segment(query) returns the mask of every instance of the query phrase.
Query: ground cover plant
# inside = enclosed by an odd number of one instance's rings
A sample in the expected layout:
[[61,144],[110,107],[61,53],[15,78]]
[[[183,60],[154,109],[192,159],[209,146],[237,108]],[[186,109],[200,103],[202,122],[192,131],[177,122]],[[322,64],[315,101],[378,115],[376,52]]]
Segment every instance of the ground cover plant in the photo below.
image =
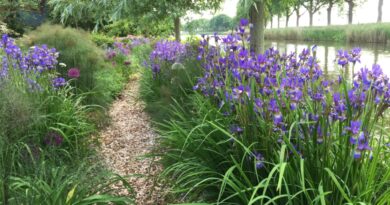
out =
[[[340,50],[336,57],[340,75],[336,78],[331,79],[324,75],[316,57],[316,45],[299,53],[283,54],[272,48],[261,54],[255,56],[248,48],[248,21],[242,19],[236,33],[222,37],[216,35],[211,38],[204,36],[198,49],[197,59],[200,63],[203,75],[194,86],[195,93],[176,89],[175,95],[185,99],[178,103],[173,100],[169,108],[171,116],[159,120],[163,161],[165,165],[164,175],[174,179],[175,193],[184,193],[187,199],[224,204],[386,204],[390,201],[388,158],[389,159],[388,132],[385,126],[390,93],[389,80],[379,65],[360,68],[354,68],[360,57],[360,48],[349,51]],[[149,76],[150,84],[149,96],[157,96],[165,93],[153,86],[162,84],[169,85],[169,81],[159,79],[172,79],[172,68],[177,62],[175,58],[166,58],[181,45],[165,44],[164,50],[157,45],[151,55],[151,64],[146,72]],[[184,65],[184,71],[197,67],[193,65]],[[183,52],[172,54],[177,57]]]
[[12,38],[3,35],[0,42],[1,69],[0,88],[0,110],[1,114],[0,149],[0,198],[2,204],[91,204],[112,202],[118,204],[127,204],[132,203],[131,197],[119,197],[112,194],[109,184],[121,181],[126,185],[126,181],[119,176],[115,176],[104,170],[103,166],[91,166],[91,161],[94,156],[91,147],[93,142],[89,136],[96,130],[88,115],[93,106],[89,104],[82,104],[84,95],[78,95],[77,89],[71,84],[82,74],[75,70],[69,69],[65,75],[58,72],[58,68],[65,69],[59,59],[60,53],[56,49],[43,44],[38,44],[26,50],[21,49]]

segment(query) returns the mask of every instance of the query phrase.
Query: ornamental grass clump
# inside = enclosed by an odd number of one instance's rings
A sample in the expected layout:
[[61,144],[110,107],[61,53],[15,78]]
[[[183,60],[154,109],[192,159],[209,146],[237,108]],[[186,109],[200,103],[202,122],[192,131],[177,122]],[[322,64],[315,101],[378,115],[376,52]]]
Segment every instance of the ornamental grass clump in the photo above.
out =
[[[79,95],[84,95],[84,104],[94,104],[104,106],[113,100],[111,90],[105,89],[107,84],[100,75],[104,73],[106,75],[110,75],[109,78],[114,81],[109,82],[112,84],[119,85],[116,87],[123,87],[124,82],[123,78],[115,78],[118,72],[114,70],[112,65],[104,61],[104,51],[93,42],[90,35],[85,31],[69,28],[63,28],[62,26],[54,25],[42,25],[29,34],[30,45],[39,44],[45,44],[49,46],[54,47],[61,53],[58,60],[66,65],[58,67],[57,70],[66,80],[72,80],[71,84],[76,89]],[[73,68],[77,68],[79,74],[77,78],[68,75],[69,69]],[[70,70],[75,74],[74,70]]]
[[[351,51],[339,50],[336,61],[339,66],[339,76],[335,79],[329,79],[324,75],[316,57],[316,46],[304,50],[300,53],[283,54],[272,47],[261,54],[255,54],[247,47],[248,27],[243,20],[235,33],[222,38],[216,35],[212,38],[204,36],[200,42],[198,58],[202,66],[203,74],[193,88],[203,96],[195,94],[192,100],[198,102],[188,109],[178,106],[173,112],[182,118],[165,123],[162,142],[168,147],[166,174],[176,178],[180,192],[197,193],[207,190],[216,195],[210,199],[219,203],[248,204],[335,204],[354,203],[387,204],[390,200],[390,183],[388,133],[383,125],[387,122],[390,93],[389,79],[378,65],[360,68],[352,77],[348,76],[348,69],[354,70],[360,56],[360,49],[356,48]],[[189,110],[194,116],[189,116],[183,110]],[[211,39],[216,45],[210,44]],[[174,170],[180,168],[180,173]],[[189,121],[181,122],[184,118]]]

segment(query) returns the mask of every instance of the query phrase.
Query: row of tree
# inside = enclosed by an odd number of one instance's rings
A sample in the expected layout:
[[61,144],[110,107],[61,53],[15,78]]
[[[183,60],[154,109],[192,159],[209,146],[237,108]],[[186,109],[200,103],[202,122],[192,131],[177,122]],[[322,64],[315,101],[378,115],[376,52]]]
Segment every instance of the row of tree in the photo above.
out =
[[[280,28],[280,18],[285,16],[286,27],[288,26],[289,20],[291,16],[295,13],[296,17],[296,26],[299,27],[300,17],[305,13],[302,12],[302,8],[308,12],[309,16],[309,25],[313,27],[313,21],[314,15],[322,9],[326,7],[327,13],[327,24],[331,25],[332,21],[331,17],[332,15],[332,11],[335,7],[339,7],[340,9],[344,9],[344,6],[347,5],[348,24],[353,24],[353,19],[354,9],[359,5],[363,3],[368,0],[279,0],[275,1],[268,1],[267,5],[269,14],[269,20],[271,23],[271,27],[273,27],[272,20],[276,15],[278,24],[277,27]],[[378,23],[382,22],[382,18],[383,0],[378,0],[378,16],[377,21]]]

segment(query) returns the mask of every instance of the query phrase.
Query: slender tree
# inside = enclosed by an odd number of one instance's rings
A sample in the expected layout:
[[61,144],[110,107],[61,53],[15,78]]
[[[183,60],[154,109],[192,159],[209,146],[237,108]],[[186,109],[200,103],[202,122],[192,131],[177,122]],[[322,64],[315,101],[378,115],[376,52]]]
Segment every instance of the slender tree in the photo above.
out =
[[289,20],[291,16],[294,12],[294,10],[292,8],[294,4],[295,0],[282,0],[281,3],[282,5],[281,6],[286,19],[285,26],[287,29],[289,22]]
[[382,22],[382,14],[383,0],[379,0],[378,5],[378,17],[377,22],[380,23]]
[[293,11],[295,12],[296,16],[296,27],[300,27],[299,26],[300,17],[304,14],[304,12],[300,13],[300,9],[302,5],[303,1],[304,0],[294,0],[292,3]]
[[353,22],[353,14],[355,7],[356,7],[360,4],[361,4],[366,1],[368,0],[344,0],[344,2],[346,2],[348,6],[348,10],[347,14],[348,18],[348,24],[352,24]]
[[267,4],[267,9],[272,20],[272,18],[271,13],[272,15],[276,15],[277,19],[277,27],[280,28],[280,22],[281,16],[282,16],[284,12],[283,10],[283,6],[282,1],[272,1]]
[[310,21],[309,25],[312,26],[313,26],[313,20],[314,14],[318,12],[326,3],[326,1],[320,0],[304,0],[302,4],[302,6],[306,8],[306,9],[309,13],[309,21]]
[[354,0],[345,0],[345,1],[348,5],[348,24],[352,24],[353,22],[353,12],[355,5],[355,4]]
[[339,0],[326,0],[328,6],[327,7],[327,24],[328,26],[331,25],[331,20],[332,10],[335,5],[335,4],[343,2]]

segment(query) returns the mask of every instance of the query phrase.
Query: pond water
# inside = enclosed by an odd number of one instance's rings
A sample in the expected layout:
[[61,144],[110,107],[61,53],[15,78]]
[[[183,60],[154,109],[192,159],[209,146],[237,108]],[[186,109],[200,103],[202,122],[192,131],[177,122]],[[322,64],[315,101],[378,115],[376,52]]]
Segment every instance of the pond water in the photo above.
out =
[[[351,48],[358,47],[362,48],[361,57],[361,63],[357,63],[355,67],[355,72],[366,66],[370,68],[374,64],[379,64],[387,75],[390,76],[390,44],[342,44],[330,43],[318,42],[320,43],[285,41],[266,41],[265,48],[275,47],[282,53],[287,53],[296,52],[300,53],[304,48],[311,48],[314,44],[318,45],[317,50],[317,57],[320,62],[320,64],[324,71],[324,73],[331,76],[339,73],[337,64],[335,64],[335,60],[338,49],[346,49],[350,50]],[[349,70],[348,73],[352,73]]]
[[[300,53],[303,49],[307,48],[311,48],[313,45],[317,45],[317,58],[320,62],[320,64],[326,75],[331,76],[335,76],[339,74],[339,68],[337,64],[335,64],[336,55],[338,50],[341,49],[351,50],[352,48],[359,47],[362,49],[361,56],[361,63],[356,63],[354,70],[356,73],[360,68],[365,67],[371,68],[373,64],[379,64],[383,70],[385,74],[390,77],[390,44],[381,44],[373,43],[369,44],[349,43],[341,44],[343,43],[321,42],[313,42],[291,41],[275,41],[267,40],[265,43],[265,49],[272,47],[276,48],[282,53],[286,53],[288,54],[292,52]],[[351,75],[352,70],[347,71],[347,75]],[[183,35],[186,37],[190,37],[190,35]],[[195,35],[199,38],[202,37],[199,35]],[[209,41],[211,45],[213,41]]]

